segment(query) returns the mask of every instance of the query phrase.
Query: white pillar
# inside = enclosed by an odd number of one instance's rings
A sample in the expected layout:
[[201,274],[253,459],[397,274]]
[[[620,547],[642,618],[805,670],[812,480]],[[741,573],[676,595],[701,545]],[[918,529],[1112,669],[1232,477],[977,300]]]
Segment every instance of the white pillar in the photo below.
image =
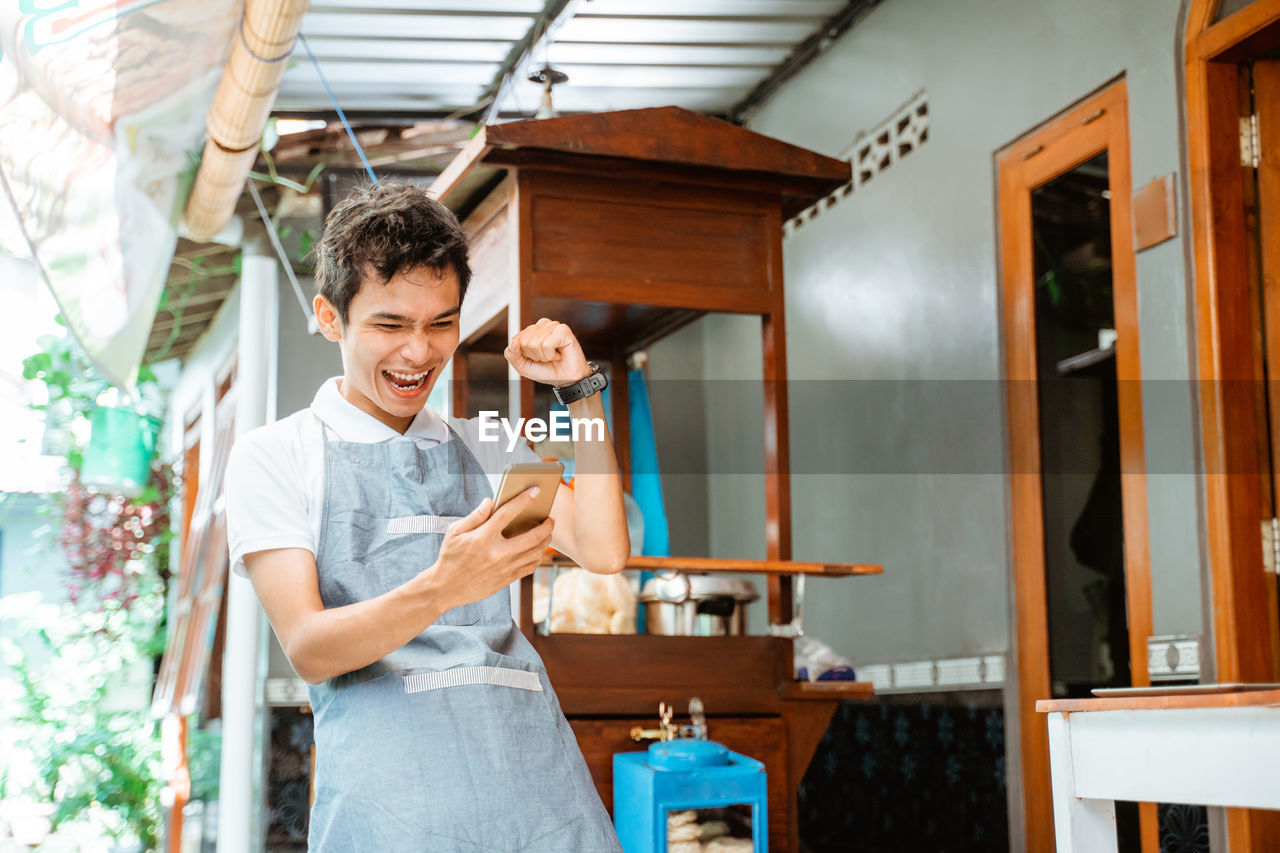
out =
[[[222,677],[222,735],[217,842],[219,853],[254,853],[261,845],[261,802],[265,788],[259,718],[265,711],[264,680],[261,663],[265,638],[264,618],[250,581],[229,571],[227,624]],[[237,438],[274,417],[275,362],[277,301],[277,263],[274,257],[263,256],[246,247],[242,258],[237,365],[235,427]]]

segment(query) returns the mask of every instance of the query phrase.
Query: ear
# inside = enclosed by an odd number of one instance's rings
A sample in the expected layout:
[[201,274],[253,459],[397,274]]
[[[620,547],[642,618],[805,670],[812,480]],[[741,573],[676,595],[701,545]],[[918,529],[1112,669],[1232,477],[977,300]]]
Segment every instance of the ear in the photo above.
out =
[[323,295],[316,295],[313,301],[313,310],[316,318],[317,326],[325,338],[333,342],[340,341],[342,334],[342,324],[337,312],[333,305]]

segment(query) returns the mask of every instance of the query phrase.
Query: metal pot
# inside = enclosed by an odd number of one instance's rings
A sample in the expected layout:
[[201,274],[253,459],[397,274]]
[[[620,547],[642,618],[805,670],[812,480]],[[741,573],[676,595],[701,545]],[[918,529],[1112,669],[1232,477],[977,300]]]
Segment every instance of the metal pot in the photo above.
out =
[[646,605],[645,620],[647,632],[654,635],[703,636],[736,636],[745,633],[746,605],[760,598],[755,588],[746,581],[708,575],[665,573],[646,581],[639,600]]

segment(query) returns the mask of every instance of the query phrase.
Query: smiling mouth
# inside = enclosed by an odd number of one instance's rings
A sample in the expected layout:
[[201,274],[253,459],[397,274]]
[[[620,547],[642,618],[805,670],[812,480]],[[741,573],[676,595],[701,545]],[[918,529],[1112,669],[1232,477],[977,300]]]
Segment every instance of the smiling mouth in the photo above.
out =
[[397,371],[384,370],[381,372],[395,390],[403,392],[411,392],[421,389],[430,375],[430,370],[420,373],[405,373]]

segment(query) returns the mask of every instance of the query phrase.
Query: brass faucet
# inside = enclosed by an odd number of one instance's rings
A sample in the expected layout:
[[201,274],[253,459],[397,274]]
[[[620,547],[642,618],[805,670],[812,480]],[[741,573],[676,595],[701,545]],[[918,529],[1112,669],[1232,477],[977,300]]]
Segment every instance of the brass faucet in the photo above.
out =
[[707,725],[703,705],[699,697],[692,697],[689,704],[691,724],[682,726],[672,723],[673,707],[663,702],[659,704],[660,727],[653,729],[645,729],[638,726],[631,729],[630,736],[635,743],[647,740],[667,741],[679,738],[707,739]]
[[660,723],[657,729],[644,729],[640,727],[633,727],[630,733],[631,739],[635,742],[641,742],[647,740],[668,741],[676,738],[680,729],[671,723],[673,708],[662,701],[659,706]]

